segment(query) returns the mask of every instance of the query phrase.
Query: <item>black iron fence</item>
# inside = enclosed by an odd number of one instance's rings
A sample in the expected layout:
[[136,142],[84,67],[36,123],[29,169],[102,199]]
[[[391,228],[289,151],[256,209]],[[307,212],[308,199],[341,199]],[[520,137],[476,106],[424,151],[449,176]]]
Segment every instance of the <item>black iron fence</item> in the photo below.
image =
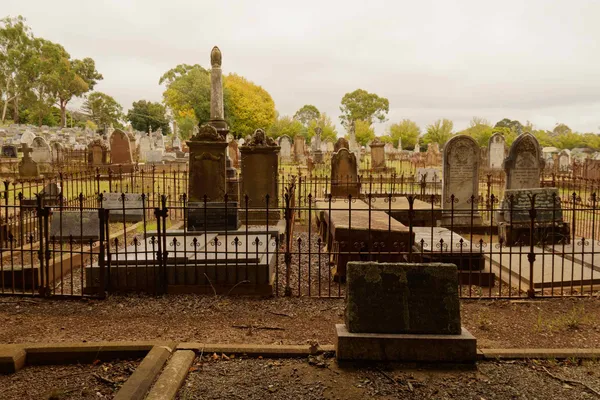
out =
[[35,203],[4,204],[2,214],[19,216],[16,220],[2,225],[0,253],[0,294],[41,296],[102,296],[116,292],[236,294],[335,297],[344,296],[346,264],[353,261],[406,262],[441,262],[457,264],[461,294],[464,298],[495,298],[589,296],[597,292],[600,282],[599,204],[592,185],[576,186],[581,191],[563,195],[566,190],[546,188],[514,192],[499,198],[493,193],[464,200],[451,196],[440,207],[438,194],[421,195],[371,192],[357,196],[333,197],[329,194],[316,195],[298,180],[290,178],[277,201],[267,196],[263,201],[254,201],[245,196],[237,203],[227,201],[216,203],[207,198],[191,202],[185,196],[149,195],[132,193],[80,195],[75,198],[35,196]]

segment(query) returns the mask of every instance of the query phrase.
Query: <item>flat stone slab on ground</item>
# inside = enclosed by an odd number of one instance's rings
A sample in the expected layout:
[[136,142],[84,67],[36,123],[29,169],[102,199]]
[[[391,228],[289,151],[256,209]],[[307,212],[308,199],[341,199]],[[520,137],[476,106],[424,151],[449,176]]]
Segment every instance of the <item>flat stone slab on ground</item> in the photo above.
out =
[[[584,287],[593,284],[600,285],[600,273],[587,266],[552,253],[539,247],[533,247],[536,257],[533,270],[533,288],[537,289],[557,287]],[[502,248],[502,254],[496,248],[492,254],[485,253],[486,259],[491,260],[491,268],[499,279],[515,287],[521,283],[523,289],[529,289],[531,284],[530,265],[528,259],[529,247]]]

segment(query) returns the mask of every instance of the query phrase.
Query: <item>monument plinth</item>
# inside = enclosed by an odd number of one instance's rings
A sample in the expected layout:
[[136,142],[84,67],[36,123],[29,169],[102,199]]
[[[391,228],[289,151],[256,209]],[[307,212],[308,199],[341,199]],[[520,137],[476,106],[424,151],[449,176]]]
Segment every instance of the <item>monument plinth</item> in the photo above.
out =
[[[225,140],[213,126],[206,124],[201,126],[198,132],[191,140],[186,142],[190,150],[189,165],[189,201],[187,207],[188,230],[215,230],[236,229],[240,226],[237,217],[237,203],[231,202],[225,203],[227,190],[226,163],[226,154],[227,144]],[[205,212],[207,208],[211,208],[209,212]]]

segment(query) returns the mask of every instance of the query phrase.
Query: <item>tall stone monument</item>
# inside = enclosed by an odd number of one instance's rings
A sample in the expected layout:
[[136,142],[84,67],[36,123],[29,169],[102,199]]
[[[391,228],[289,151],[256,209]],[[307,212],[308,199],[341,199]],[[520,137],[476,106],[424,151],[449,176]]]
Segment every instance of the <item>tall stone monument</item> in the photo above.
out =
[[[279,154],[280,148],[273,139],[266,136],[264,130],[258,128],[254,133],[250,141],[240,148],[241,158],[241,193],[240,205],[244,209],[246,203],[245,196],[248,196],[248,208],[247,212],[243,209],[240,218],[244,224],[273,225],[279,223],[280,215],[278,204],[278,188]],[[267,211],[267,195],[268,199],[268,214]]]
[[[190,152],[189,161],[189,190],[187,216],[187,229],[191,231],[237,229],[239,225],[237,205],[237,171],[231,167],[231,161],[227,155],[227,146],[226,137],[229,131],[228,126],[224,119],[222,77],[221,66],[222,54],[216,45],[211,51],[211,118],[208,124],[202,125],[191,139],[186,142]],[[230,174],[235,180],[235,193],[231,193]],[[227,193],[227,203],[225,200]]]
[[443,157],[442,226],[459,226],[482,225],[482,220],[477,203],[479,191],[479,169],[481,160],[479,147],[477,143],[472,137],[465,135],[456,135],[447,142],[444,148]]
[[[226,139],[229,132],[229,128],[224,118],[224,100],[223,93],[222,62],[222,53],[216,45],[211,52],[211,90],[210,113],[210,119],[208,124],[212,126],[217,130],[218,134],[222,136],[224,141],[227,143]],[[238,201],[239,195],[239,182],[237,172],[230,157],[226,153],[226,171],[228,200],[234,201]]]

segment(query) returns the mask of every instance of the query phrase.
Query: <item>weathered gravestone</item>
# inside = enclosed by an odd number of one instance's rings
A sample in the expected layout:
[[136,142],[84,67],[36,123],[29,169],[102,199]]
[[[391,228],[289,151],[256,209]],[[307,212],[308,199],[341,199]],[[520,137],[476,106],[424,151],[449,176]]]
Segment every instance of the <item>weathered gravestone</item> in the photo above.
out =
[[442,226],[461,226],[482,225],[482,219],[477,206],[479,183],[480,147],[472,137],[465,135],[456,135],[447,142],[444,148],[443,159]]
[[279,145],[281,149],[280,151],[280,155],[282,162],[289,162],[291,161],[292,151],[292,144],[291,139],[286,135],[284,135],[279,138]]
[[[557,188],[539,188],[537,189],[516,189],[506,191],[498,212],[498,234],[504,245],[508,246],[521,245],[530,245],[532,238],[534,244],[570,243],[570,231],[569,224],[564,222],[561,203]],[[534,213],[533,226],[531,213],[532,209]]]
[[101,194],[101,204],[104,209],[110,210],[109,214],[111,222],[138,222],[143,220],[144,202],[143,196],[141,194],[133,193],[105,193],[107,192]]
[[52,182],[46,185],[40,194],[42,195],[43,201],[44,206],[58,206],[60,203],[61,192],[62,193],[60,184]]
[[564,149],[560,152],[558,157],[559,163],[559,170],[562,172],[568,172],[571,168],[571,156],[569,150]]
[[39,169],[38,165],[31,157],[32,149],[28,147],[26,143],[24,143],[22,149],[23,157],[19,163],[19,176],[22,178],[39,178]]
[[[60,142],[56,141],[50,144],[52,162],[57,163],[62,163],[64,160],[64,147]],[[77,150],[77,148],[74,149]]]
[[340,360],[408,361],[449,362],[474,362],[476,357],[476,339],[461,326],[457,267],[452,264],[441,264],[349,262],[347,274],[345,325],[337,324],[336,357]]
[[139,143],[139,148],[140,160],[143,161],[147,161],[147,156],[149,151],[150,152],[153,148],[151,138],[147,135],[145,135],[140,138]]
[[540,187],[540,175],[544,167],[544,163],[537,139],[529,133],[525,133],[517,137],[510,148],[508,157],[504,160],[504,168],[506,175],[506,183],[505,190],[516,189],[531,189]]
[[377,137],[370,143],[371,153],[371,168],[375,171],[381,171],[385,170],[386,166],[385,153],[385,143],[381,142],[381,140]]
[[63,241],[68,240],[72,237],[73,241],[78,242],[91,240],[95,241],[99,239],[99,234],[100,226],[98,212],[97,210],[67,211],[63,210],[62,212],[53,214],[51,221],[50,232],[50,239],[54,241],[57,240]]
[[93,166],[99,166],[107,164],[107,159],[108,149],[106,143],[101,139],[94,139],[88,146],[88,162]]
[[334,145],[333,151],[337,153],[340,149],[344,148],[349,150],[349,145],[348,141],[344,138],[339,138]]
[[32,145],[32,150],[31,157],[36,163],[40,164],[44,164],[51,163],[52,159],[50,147],[44,138],[38,136],[33,140]]
[[16,146],[11,144],[7,144],[9,145],[3,145],[1,151],[2,157],[11,158],[18,158],[18,151]]
[[441,174],[439,170],[435,168],[423,168],[421,167],[416,169],[415,178],[416,182],[420,183],[424,182],[429,183],[441,182]]
[[246,196],[248,196],[248,210],[242,210],[241,221],[247,224],[273,225],[279,223],[280,215],[278,204],[278,185],[279,159],[278,155],[280,148],[271,138],[267,137],[262,129],[256,129],[250,141],[241,147],[241,206],[246,207]]
[[236,140],[231,140],[228,144],[228,155],[231,160],[232,166],[234,168],[239,168],[240,164],[239,155],[239,151],[238,144]]
[[225,202],[226,186],[226,149],[228,145],[222,136],[218,134],[216,129],[210,125],[203,125],[196,136],[192,137],[187,143],[190,149],[189,188],[189,200],[187,212],[188,230],[192,231],[208,229],[237,229],[239,225],[237,202]]
[[133,159],[130,139],[121,129],[115,129],[110,136],[110,146],[111,164],[116,165],[120,165],[123,171],[127,172],[131,171]]
[[331,161],[331,195],[334,197],[347,197],[350,195],[354,197],[360,196],[360,183],[358,175],[358,167],[356,155],[345,148],[342,148],[334,154]]
[[315,130],[315,134],[311,141],[311,153],[312,161],[316,164],[321,164],[323,161],[323,154],[321,150],[321,137],[322,129],[318,126]]
[[26,131],[21,135],[20,139],[20,143],[22,144],[26,144],[30,147],[31,147],[36,136],[35,135],[35,134],[30,131]]
[[301,163],[305,161],[305,138],[301,134],[297,134],[294,138],[294,158],[296,162]]
[[146,162],[151,163],[161,163],[163,160],[164,153],[164,149],[156,148],[157,149],[150,150],[146,152],[145,158]]
[[490,138],[488,145],[488,167],[491,169],[501,169],[506,155],[506,146],[504,136],[500,133],[494,133]]

